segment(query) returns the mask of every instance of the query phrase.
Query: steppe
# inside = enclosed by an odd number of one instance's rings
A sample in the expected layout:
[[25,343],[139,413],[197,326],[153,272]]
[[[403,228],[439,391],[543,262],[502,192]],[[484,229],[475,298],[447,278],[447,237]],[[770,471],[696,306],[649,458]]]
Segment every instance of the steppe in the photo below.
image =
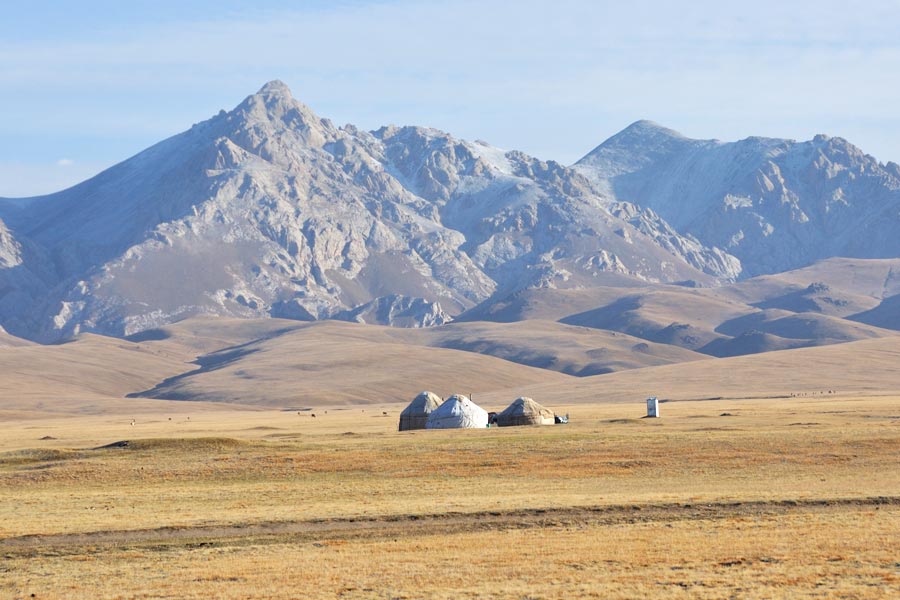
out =
[[[900,219],[900,172],[842,139],[819,135],[807,142],[754,137],[737,142],[694,140],[649,121],[637,121],[570,167],[425,128],[387,126],[368,132],[319,117],[276,79],[239,103],[66,190],[40,197],[0,200],[0,598],[697,598],[900,597]],[[398,432],[399,411],[420,391],[466,394],[487,410],[501,410],[521,395],[571,418],[555,426]],[[661,399],[662,418],[643,418],[648,395]]]
[[[413,344],[408,337],[425,334],[352,324],[226,321],[200,319],[130,341],[86,335],[70,345],[0,349],[4,367],[0,449],[0,596],[15,598],[236,598],[311,597],[378,598],[889,597],[900,594],[900,347],[897,336],[724,359],[707,358],[583,378],[464,351]],[[430,377],[439,393],[469,391],[484,408],[499,409],[524,392],[571,419],[568,425],[472,430],[397,432],[399,410]],[[642,400],[648,392],[660,395],[662,419],[646,419]],[[146,397],[163,388],[197,396],[176,401]],[[225,389],[235,396],[230,403],[207,402]],[[534,321],[532,325],[544,335],[557,324]],[[503,326],[478,325],[495,335]]]
[[[893,261],[838,261],[707,290],[670,286],[527,291],[499,300],[480,313],[437,328],[407,329],[333,321],[305,322],[274,319],[193,318],[121,339],[83,333],[67,344],[43,345],[0,334],[0,598],[476,598],[661,598],[900,597],[900,340],[894,319]],[[399,412],[423,388],[445,397],[460,391],[488,410],[501,410],[520,394],[530,396],[571,420],[566,425],[470,430],[397,432]],[[648,395],[661,397],[661,419],[643,419]]]

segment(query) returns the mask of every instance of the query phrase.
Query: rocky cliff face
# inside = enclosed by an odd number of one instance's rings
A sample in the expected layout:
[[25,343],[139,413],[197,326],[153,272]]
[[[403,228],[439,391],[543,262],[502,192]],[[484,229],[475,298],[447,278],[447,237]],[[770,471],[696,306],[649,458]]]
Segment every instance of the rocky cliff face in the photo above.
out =
[[0,324],[0,328],[7,328],[14,333],[34,330],[36,323],[33,312],[35,306],[42,304],[54,279],[53,266],[49,256],[38,246],[29,240],[22,238],[12,231],[3,217],[19,211],[0,210]]
[[0,269],[10,269],[22,264],[22,250],[21,246],[15,239],[12,233],[3,221],[0,219]]
[[591,181],[595,190],[655,211],[681,234],[693,237],[706,246],[720,248],[740,259],[744,276],[783,272],[829,257],[885,258],[900,256],[900,169],[895,163],[882,164],[843,139],[820,136],[806,142],[752,137],[735,143],[691,139],[647,121],[638,122],[599,146],[573,167]]
[[505,152],[481,142],[466,142],[431,129],[386,127],[372,133],[334,125],[294,99],[284,84],[272,82],[234,108],[156,145],[77,186],[1,213],[0,240],[0,324],[16,335],[51,342],[86,330],[122,336],[202,313],[252,318],[265,315],[302,319],[340,318],[406,326],[438,325],[496,293],[531,287],[575,287],[596,285],[614,277],[663,282],[689,280],[706,285],[739,276],[740,262],[720,250],[705,247],[695,238],[682,236],[655,213],[612,203],[578,171],[516,152]]
[[[698,277],[696,270],[721,279],[735,278],[740,270],[738,260],[724,266],[717,252],[694,242],[693,257],[679,248],[693,245],[658,219],[641,227],[610,211],[608,199],[593,192],[589,182],[578,173],[553,161],[542,161],[517,151],[505,152],[482,142],[463,142],[435,130],[408,127],[383,129],[374,133],[382,143],[387,169],[416,194],[431,201],[441,222],[465,236],[464,251],[503,289],[540,285],[590,285],[587,281],[611,273],[655,281],[673,281]],[[708,283],[711,277],[698,276]]]

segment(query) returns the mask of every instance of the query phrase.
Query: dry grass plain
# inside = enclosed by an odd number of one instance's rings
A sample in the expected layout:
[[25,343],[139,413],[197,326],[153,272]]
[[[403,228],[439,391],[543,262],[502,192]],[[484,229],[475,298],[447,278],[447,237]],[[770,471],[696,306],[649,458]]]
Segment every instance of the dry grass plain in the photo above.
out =
[[[641,404],[552,405],[573,418],[568,426],[396,433],[398,406],[334,407],[310,412],[224,409],[189,403],[136,415],[86,415],[4,420],[0,443],[0,596],[14,598],[264,598],[276,597],[431,598],[835,597],[882,598],[900,595],[900,396],[828,397],[666,402],[661,420],[642,419]],[[100,448],[125,439],[129,445]]]

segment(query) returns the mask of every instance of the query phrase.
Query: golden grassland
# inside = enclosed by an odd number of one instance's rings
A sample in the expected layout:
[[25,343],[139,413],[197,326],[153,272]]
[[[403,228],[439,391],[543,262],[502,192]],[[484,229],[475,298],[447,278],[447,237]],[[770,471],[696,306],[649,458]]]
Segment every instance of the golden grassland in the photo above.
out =
[[36,589],[38,597],[295,598],[627,598],[732,598],[815,597],[894,598],[900,586],[896,549],[900,512],[867,508],[826,516],[802,514],[775,517],[600,525],[559,525],[532,529],[500,528],[491,531],[429,534],[412,538],[389,536],[347,540],[337,537],[298,540],[284,539],[222,544],[187,543],[179,545],[86,549],[76,554],[7,559],[3,568],[16,571],[8,590],[26,597]]
[[644,419],[641,404],[581,405],[555,408],[572,416],[570,425],[479,430],[396,432],[397,406],[331,409],[314,412],[213,410],[183,404],[175,412],[143,413],[136,417],[84,416],[4,421],[0,442],[0,597],[319,597],[374,598],[773,597],[890,597],[900,590],[900,397],[844,397],[664,402],[662,419]]

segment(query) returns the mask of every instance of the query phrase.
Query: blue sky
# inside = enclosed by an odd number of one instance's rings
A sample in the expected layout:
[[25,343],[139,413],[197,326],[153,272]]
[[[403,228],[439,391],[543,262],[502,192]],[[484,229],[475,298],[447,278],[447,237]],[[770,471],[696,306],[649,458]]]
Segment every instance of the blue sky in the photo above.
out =
[[240,2],[236,0],[127,2],[102,0],[44,1],[5,3],[0,24],[0,197],[49,193],[75,183],[238,102],[271,78],[286,81],[298,98],[332,121],[373,128],[390,123],[434,126],[455,135],[570,163],[636,119],[649,118],[693,137],[731,140],[753,135],[807,139],[820,132],[845,137],[882,161],[900,159],[900,1],[869,2],[853,10],[844,2],[730,2],[699,0],[689,3],[632,0],[628,2],[447,0],[442,2],[378,1]]

